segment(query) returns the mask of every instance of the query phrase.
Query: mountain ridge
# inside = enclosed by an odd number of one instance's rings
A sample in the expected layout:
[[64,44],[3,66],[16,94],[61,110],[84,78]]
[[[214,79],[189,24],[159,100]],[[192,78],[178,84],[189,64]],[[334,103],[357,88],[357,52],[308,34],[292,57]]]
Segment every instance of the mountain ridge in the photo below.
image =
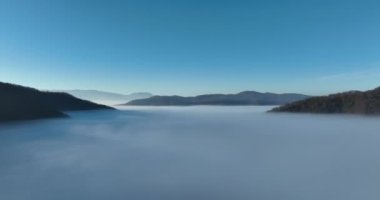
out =
[[67,117],[67,115],[63,112],[68,111],[92,110],[105,109],[113,109],[113,108],[77,98],[66,93],[58,92],[51,92],[41,91],[33,88],[7,83],[0,82],[0,121],[9,121],[26,120],[61,117]]
[[175,95],[167,96],[153,96],[149,98],[130,101],[122,105],[153,106],[173,106],[196,105],[280,105],[291,102],[311,97],[306,95],[291,93],[275,94],[277,93],[264,93],[253,91],[244,91],[234,94],[206,94],[195,96],[186,97],[182,96]]
[[374,88],[376,89],[365,91],[350,91],[322,96],[314,97],[285,105],[273,109],[269,112],[282,112],[305,113],[323,113],[327,114],[331,113],[344,114],[353,114],[380,115],[380,87]]

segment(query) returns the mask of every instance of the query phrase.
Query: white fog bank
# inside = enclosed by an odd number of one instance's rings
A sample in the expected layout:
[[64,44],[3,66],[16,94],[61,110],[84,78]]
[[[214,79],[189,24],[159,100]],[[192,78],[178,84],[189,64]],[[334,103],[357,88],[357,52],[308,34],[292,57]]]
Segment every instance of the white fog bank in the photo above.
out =
[[8,200],[179,200],[380,200],[380,118],[362,117],[364,116],[271,114],[265,113],[270,107],[247,107],[191,106],[189,107],[125,107],[123,111],[76,112],[70,113],[71,119],[47,120],[0,125],[0,200]]

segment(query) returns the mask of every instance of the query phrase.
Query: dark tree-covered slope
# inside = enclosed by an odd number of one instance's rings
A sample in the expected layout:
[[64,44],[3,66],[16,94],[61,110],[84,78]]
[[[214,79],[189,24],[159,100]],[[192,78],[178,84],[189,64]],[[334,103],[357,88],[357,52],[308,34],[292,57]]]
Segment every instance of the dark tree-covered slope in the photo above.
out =
[[279,107],[273,109],[272,112],[287,112],[310,113],[338,113],[361,114],[380,114],[380,88],[363,92],[355,91],[348,92],[335,94],[327,96],[315,97],[300,101],[292,103]]
[[44,92],[31,88],[0,82],[0,121],[24,120],[45,118],[60,117],[67,116],[62,112],[67,111],[88,110],[105,109],[112,109],[112,108],[76,98],[65,93]]

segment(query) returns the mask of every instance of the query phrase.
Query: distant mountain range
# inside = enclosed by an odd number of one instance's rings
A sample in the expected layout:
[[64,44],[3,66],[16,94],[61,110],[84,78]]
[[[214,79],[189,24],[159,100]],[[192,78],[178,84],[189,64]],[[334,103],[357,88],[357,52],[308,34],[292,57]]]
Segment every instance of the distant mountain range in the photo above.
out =
[[281,105],[296,101],[302,100],[311,97],[306,95],[289,93],[285,94],[263,93],[252,91],[246,91],[236,94],[210,94],[197,96],[193,97],[171,96],[153,96],[149,98],[143,99],[134,100],[129,102],[123,105],[149,106],[175,106],[198,105]]
[[361,114],[380,114],[380,88],[363,92],[357,91],[353,91],[325,96],[315,97],[300,101],[289,104],[273,109],[272,112],[284,112],[307,113],[338,113]]
[[93,110],[102,109],[113,109],[113,108],[106,106],[93,103],[88,101],[82,100],[65,93],[53,92],[43,92],[32,88],[0,82],[0,122],[4,121],[25,120],[38,119],[43,118],[64,117],[66,116],[65,111]]
[[59,92],[63,92],[68,93],[78,98],[87,100],[98,103],[109,105],[113,105],[120,104],[134,100],[139,99],[144,99],[153,96],[151,93],[142,92],[140,93],[132,93],[127,95],[115,93],[101,91],[93,90],[58,90]]

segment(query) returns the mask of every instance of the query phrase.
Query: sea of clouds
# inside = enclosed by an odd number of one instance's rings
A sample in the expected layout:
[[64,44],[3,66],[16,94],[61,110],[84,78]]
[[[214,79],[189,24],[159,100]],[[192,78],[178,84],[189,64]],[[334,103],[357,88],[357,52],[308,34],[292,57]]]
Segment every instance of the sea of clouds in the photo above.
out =
[[0,199],[9,200],[24,200],[28,199],[49,200],[98,200],[102,199],[123,200],[247,200],[380,200],[380,135],[379,126],[380,118],[376,117],[332,115],[269,114],[264,112],[270,107],[240,106],[225,107],[219,106],[191,106],[189,107],[128,107],[123,110],[117,111],[73,112],[70,119],[44,120],[0,125]]

